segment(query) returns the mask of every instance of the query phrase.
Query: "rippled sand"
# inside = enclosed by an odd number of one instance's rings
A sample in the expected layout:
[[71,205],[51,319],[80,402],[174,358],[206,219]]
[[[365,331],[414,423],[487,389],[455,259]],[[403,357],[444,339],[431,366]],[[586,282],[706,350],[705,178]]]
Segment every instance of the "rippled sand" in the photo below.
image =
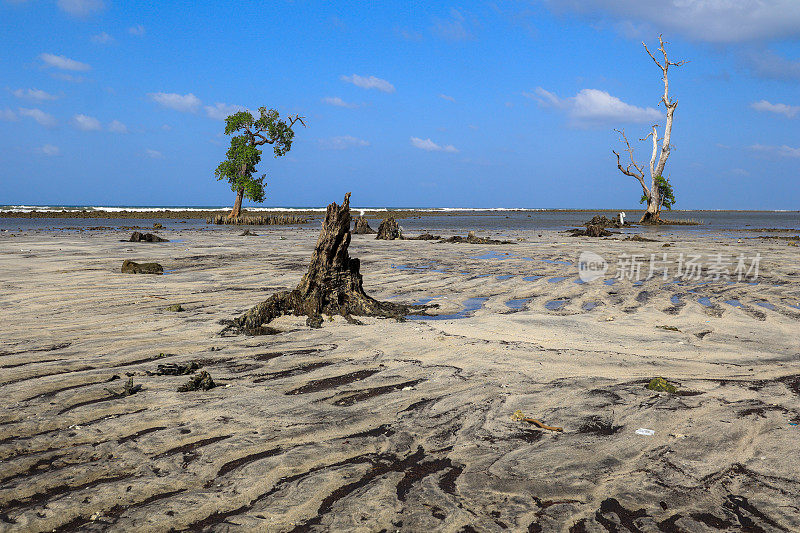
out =
[[[1,234],[0,239],[0,320],[2,324],[0,440],[0,530],[16,531],[314,530],[571,531],[800,531],[800,340],[800,253],[784,242],[690,234],[653,243],[571,238],[555,232],[517,232],[503,235],[521,242],[503,246],[375,241],[369,236],[354,236],[350,254],[361,259],[366,291],[377,298],[409,302],[430,300],[446,318],[400,321],[368,319],[359,327],[337,317],[312,331],[302,318],[285,317],[272,324],[283,332],[269,337],[220,336],[220,320],[233,318],[277,290],[294,287],[305,270],[317,229],[259,228],[257,237],[239,237],[236,230],[164,232],[170,243],[121,243],[119,232]],[[612,282],[619,254],[666,254],[762,254],[758,284],[651,279],[636,286],[630,279]],[[155,376],[158,363],[199,361],[220,386],[207,392],[176,392],[187,376]],[[579,285],[575,260],[583,249],[601,254],[612,264],[602,279]],[[120,274],[123,259],[162,262],[165,276]],[[682,394],[655,393],[644,387],[656,375],[679,383]],[[511,418],[516,409],[564,432],[547,431]],[[130,375],[143,390],[126,398],[113,396]],[[638,428],[653,429],[653,436],[637,435]],[[185,312],[164,310],[179,302]]]

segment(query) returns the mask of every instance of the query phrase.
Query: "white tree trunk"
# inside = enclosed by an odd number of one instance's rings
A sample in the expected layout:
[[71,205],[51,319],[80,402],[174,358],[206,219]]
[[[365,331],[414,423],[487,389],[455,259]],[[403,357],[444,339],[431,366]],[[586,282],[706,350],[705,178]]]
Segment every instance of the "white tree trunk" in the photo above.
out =
[[662,176],[671,150],[671,136],[674,112],[678,104],[677,100],[671,101],[669,95],[668,70],[670,66],[682,66],[686,61],[670,62],[664,47],[665,43],[659,35],[659,49],[663,55],[663,64],[658,61],[649,50],[644,42],[642,44],[650,57],[663,72],[664,91],[661,101],[666,109],[666,122],[660,150],[658,144],[658,124],[652,125],[652,131],[644,140],[652,136],[653,150],[650,162],[650,187],[646,187],[644,172],[640,164],[636,163],[633,157],[633,150],[624,134],[624,130],[619,132],[627,146],[626,150],[630,157],[631,163],[624,169],[621,163],[619,153],[612,151],[617,157],[618,168],[622,173],[637,179],[642,186],[644,195],[647,199],[647,208],[639,223],[658,223],[660,216],[661,200],[659,196],[659,189],[657,178]]

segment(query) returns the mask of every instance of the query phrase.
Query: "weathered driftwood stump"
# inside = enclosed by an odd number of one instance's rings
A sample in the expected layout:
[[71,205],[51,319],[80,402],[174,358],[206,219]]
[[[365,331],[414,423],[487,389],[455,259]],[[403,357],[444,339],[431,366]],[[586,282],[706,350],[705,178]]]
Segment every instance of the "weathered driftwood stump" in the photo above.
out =
[[362,215],[357,218],[354,225],[353,234],[374,234],[377,232],[370,227],[366,218]]
[[308,316],[307,324],[318,328],[322,323],[322,315],[340,315],[352,321],[352,316],[373,316],[395,318],[402,318],[413,310],[425,309],[425,306],[413,306],[377,301],[363,291],[359,259],[349,257],[348,252],[351,236],[350,232],[351,218],[349,208],[350,193],[346,193],[342,206],[332,203],[327,207],[326,217],[307,272],[294,290],[276,293],[235,320],[233,326],[246,333],[257,334],[270,329],[265,325],[281,315]]
[[383,240],[403,239],[398,223],[394,218],[390,216],[382,221],[379,226],[376,239]]

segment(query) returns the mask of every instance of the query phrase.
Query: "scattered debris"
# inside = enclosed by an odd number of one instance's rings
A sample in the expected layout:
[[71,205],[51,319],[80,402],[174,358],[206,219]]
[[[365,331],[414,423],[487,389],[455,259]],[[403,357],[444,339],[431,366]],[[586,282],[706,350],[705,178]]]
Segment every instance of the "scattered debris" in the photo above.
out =
[[153,262],[149,263],[137,263],[129,260],[125,260],[122,265],[121,270],[122,273],[140,274],[163,274],[163,269],[162,265]]
[[104,388],[112,397],[117,398],[121,398],[129,396],[134,394],[142,390],[142,385],[138,384],[134,385],[133,383],[133,379],[132,377],[127,380],[121,392],[116,392],[108,388]]
[[600,226],[604,228],[609,227],[617,228],[626,227],[630,227],[631,224],[620,221],[620,216],[618,215],[612,219],[607,218],[605,215],[595,215],[591,220],[584,223],[583,225],[587,227],[592,226]]
[[245,229],[241,234],[240,232],[239,236],[258,236],[258,234],[254,232],[252,232],[248,229]]
[[665,392],[674,394],[678,392],[678,387],[661,377],[657,377],[650,380],[646,387],[649,390],[659,392]]
[[681,332],[680,331],[677,327],[669,325],[658,325],[657,328],[669,331],[677,332]]
[[515,244],[514,241],[504,241],[483,237],[477,237],[474,231],[469,231],[469,232],[466,238],[459,236],[454,236],[446,239],[442,239],[441,242],[450,243],[486,244]]
[[170,363],[158,364],[156,372],[157,375],[187,375],[192,373],[201,368],[202,365],[196,361],[191,361],[187,363]]
[[209,390],[215,387],[216,385],[210,375],[207,371],[201,371],[193,376],[188,382],[178,388],[178,392],[185,392],[202,390],[205,391]]
[[530,423],[542,429],[557,432],[563,432],[563,427],[555,427],[546,425],[537,419],[526,417],[521,410],[516,410],[513,414],[511,418],[516,421],[521,421],[525,422]]
[[635,433],[639,435],[648,436],[653,436],[655,433],[655,431],[651,429],[644,428],[640,428],[636,430],[635,429]]
[[153,229],[162,229],[163,227],[163,225],[159,223],[154,223],[153,225]]
[[571,236],[576,237],[582,236],[597,237],[605,237],[613,235],[613,233],[605,229],[605,227],[598,225],[590,225],[585,229],[580,229],[576,228],[567,231]]
[[182,312],[186,310],[180,305],[182,304],[172,304],[165,308],[166,311],[171,312]]
[[622,240],[626,241],[645,242],[660,242],[656,240],[643,237],[638,234],[634,234],[636,235],[629,236]]
[[436,240],[440,240],[442,236],[437,236],[432,234],[428,232],[412,237],[404,237],[405,240],[421,240],[425,241]]
[[695,335],[697,338],[702,340],[703,338],[713,332],[710,330],[705,330],[695,333]]

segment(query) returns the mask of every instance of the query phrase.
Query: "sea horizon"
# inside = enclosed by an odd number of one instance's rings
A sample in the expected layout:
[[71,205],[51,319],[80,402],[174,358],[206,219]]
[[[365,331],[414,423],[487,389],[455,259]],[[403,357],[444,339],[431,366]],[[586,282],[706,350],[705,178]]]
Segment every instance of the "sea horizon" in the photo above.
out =
[[[231,205],[129,205],[125,204],[115,205],[81,204],[0,204],[0,212],[64,211],[137,212],[178,211],[216,211],[231,210]],[[396,211],[457,212],[550,212],[627,211],[633,212],[645,210],[643,206],[635,207],[463,207],[439,206],[351,206],[351,211],[371,211],[375,212]],[[685,209],[673,209],[667,212],[679,213],[694,212],[773,213],[787,213],[796,212],[800,213],[800,209],[767,209],[687,208]],[[323,212],[328,208],[325,206],[244,206],[243,209],[254,212],[260,211],[265,212],[273,211],[300,212],[316,211]]]

